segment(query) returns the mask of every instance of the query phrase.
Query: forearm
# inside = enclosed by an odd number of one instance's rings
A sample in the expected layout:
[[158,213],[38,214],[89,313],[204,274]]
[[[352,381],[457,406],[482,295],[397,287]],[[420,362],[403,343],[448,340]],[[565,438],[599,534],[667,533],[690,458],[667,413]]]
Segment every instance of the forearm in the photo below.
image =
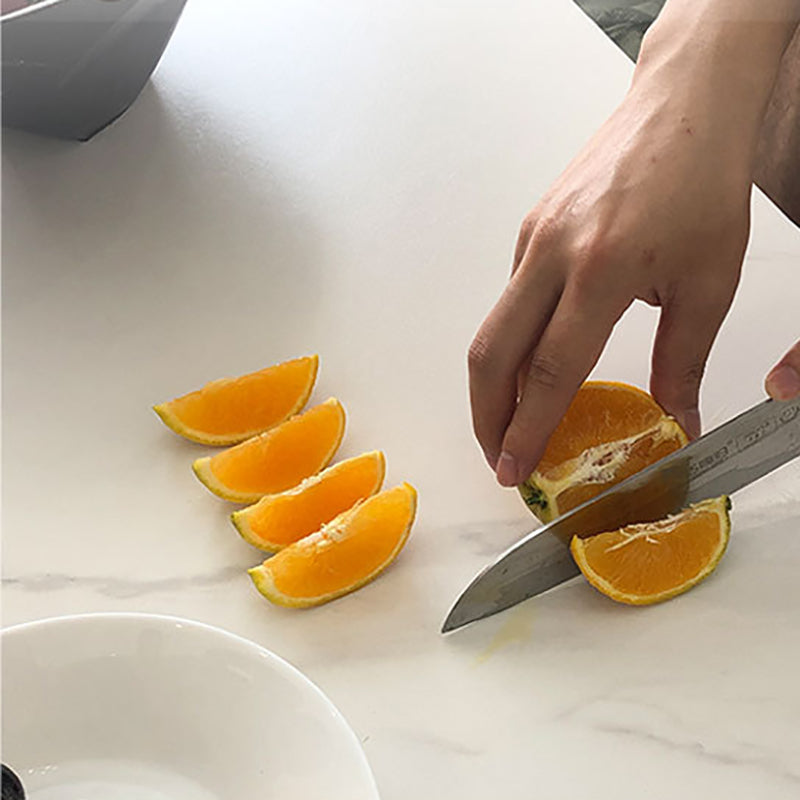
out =
[[798,25],[793,40],[784,54],[779,75],[771,97],[761,130],[756,158],[755,179],[758,185],[788,217],[800,227],[800,25]]
[[698,134],[711,129],[715,133],[730,131],[729,142],[752,170],[760,130],[781,65],[781,59],[800,21],[800,0],[669,0],[645,37],[634,76],[632,90],[648,93],[663,91],[698,112],[692,122],[698,126]]

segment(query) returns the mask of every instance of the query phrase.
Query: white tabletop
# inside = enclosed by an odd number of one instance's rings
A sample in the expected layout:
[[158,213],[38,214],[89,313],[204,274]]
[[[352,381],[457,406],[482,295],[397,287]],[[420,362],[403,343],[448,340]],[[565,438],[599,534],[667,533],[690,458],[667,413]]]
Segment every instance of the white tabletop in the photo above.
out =
[[[445,638],[438,630],[456,595],[482,566],[533,525],[517,493],[498,488],[471,435],[464,358],[471,336],[502,288],[521,217],[625,92],[632,66],[570,0],[477,3],[290,0],[228,4],[191,0],[153,80],[123,118],[86,144],[5,132],[3,151],[3,625],[68,613],[119,610],[168,613],[207,622],[257,641],[297,666],[328,694],[361,738],[384,800],[504,797],[789,800],[800,792],[800,545],[799,466],[791,464],[735,496],[732,543],[715,576],[682,598],[646,610],[617,606],[578,580]],[[407,479],[419,489],[421,507],[411,540],[397,562],[372,585],[326,606],[303,612],[275,608],[257,594],[244,570],[262,560],[229,524],[231,506],[209,494],[191,473],[190,462],[207,449],[181,440],[162,425],[150,406],[216,379],[316,351],[322,360],[314,401],[337,395],[349,413],[342,457],[381,447],[388,459],[387,486]],[[710,360],[702,398],[706,426],[718,424],[763,397],[763,374],[799,335],[800,233],[756,193],[753,234],[739,294]],[[657,312],[636,305],[619,326],[594,376],[647,385],[649,348]]]

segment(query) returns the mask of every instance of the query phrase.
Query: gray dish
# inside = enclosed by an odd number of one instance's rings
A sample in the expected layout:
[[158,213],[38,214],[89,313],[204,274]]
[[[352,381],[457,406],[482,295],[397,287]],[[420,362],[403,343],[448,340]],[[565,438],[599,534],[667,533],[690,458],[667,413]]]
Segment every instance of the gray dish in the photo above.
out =
[[140,93],[160,59],[182,12],[186,0],[114,0],[107,2],[92,0],[46,0],[27,5],[17,2],[3,4],[2,29],[2,125],[64,139],[87,140],[123,114]]

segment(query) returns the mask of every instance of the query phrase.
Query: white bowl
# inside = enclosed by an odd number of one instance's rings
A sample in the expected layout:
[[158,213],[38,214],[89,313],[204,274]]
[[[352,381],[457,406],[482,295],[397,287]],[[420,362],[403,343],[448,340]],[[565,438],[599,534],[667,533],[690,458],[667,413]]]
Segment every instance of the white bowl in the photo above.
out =
[[377,800],[378,792],[360,743],[339,712],[318,688],[280,657],[248,641],[210,626],[171,617],[134,614],[94,614],[50,619],[9,628],[2,633],[3,674],[2,678],[3,760],[21,777],[29,800],[284,800]]

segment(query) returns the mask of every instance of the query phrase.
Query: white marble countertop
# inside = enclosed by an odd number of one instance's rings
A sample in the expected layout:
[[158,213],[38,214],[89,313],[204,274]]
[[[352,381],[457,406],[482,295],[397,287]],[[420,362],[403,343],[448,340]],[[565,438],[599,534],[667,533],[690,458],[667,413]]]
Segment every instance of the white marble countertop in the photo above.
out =
[[[797,465],[788,465],[735,497],[733,543],[716,574],[696,590],[661,606],[638,610],[615,605],[578,580],[448,637],[439,634],[444,615],[469,578],[533,523],[516,494],[497,487],[471,436],[464,355],[472,335],[505,282],[518,222],[626,90],[631,64],[570,1],[502,3],[280,1],[225,4],[191,0],[155,76],[128,114],[87,144],[67,143],[6,131],[3,146],[3,625],[69,613],[120,610],[175,614],[219,626],[267,646],[306,673],[339,707],[363,742],[384,800],[504,797],[788,800],[800,794],[800,512]],[[205,448],[178,439],[160,423],[150,406],[221,376],[239,374],[310,351],[320,353],[321,371],[313,399],[339,396],[349,415],[341,457],[380,447],[388,458],[387,486],[408,479],[420,490],[420,512],[408,546],[390,570],[361,592],[302,613],[273,607],[257,594],[244,570],[261,560],[227,521],[231,508],[200,486],[189,465]],[[702,399],[706,425],[720,423],[762,397],[763,374],[798,336],[800,233],[756,194],[753,235],[739,295],[712,354]],[[620,324],[594,375],[645,385],[655,311],[637,305]]]

